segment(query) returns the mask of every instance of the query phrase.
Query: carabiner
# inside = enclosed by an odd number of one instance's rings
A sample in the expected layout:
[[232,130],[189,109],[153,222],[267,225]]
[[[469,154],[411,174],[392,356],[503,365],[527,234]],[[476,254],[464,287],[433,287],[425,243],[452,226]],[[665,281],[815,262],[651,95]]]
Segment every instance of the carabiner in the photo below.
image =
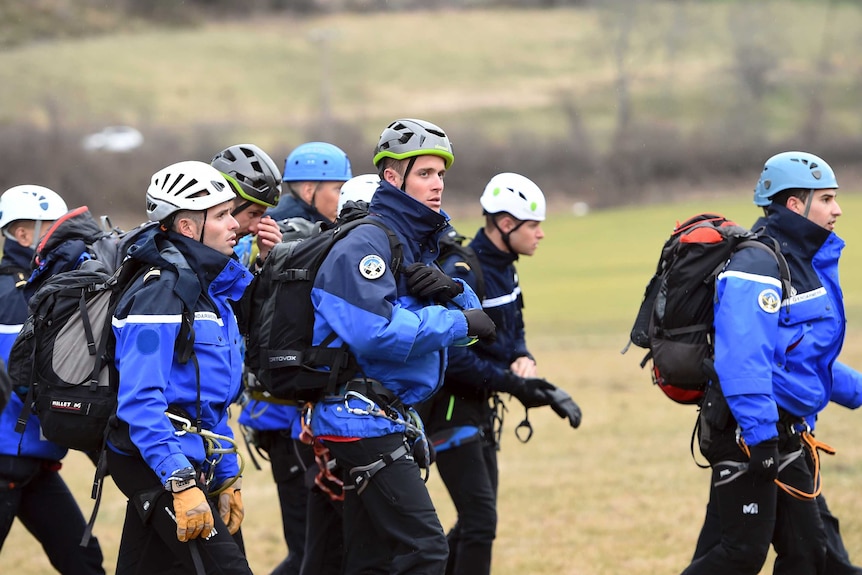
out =
[[[520,422],[515,428],[514,432],[518,440],[523,443],[527,443],[531,438],[533,434],[533,429],[529,420],[525,415],[525,419]],[[522,437],[520,430],[524,427],[527,431],[525,437]]]
[[165,414],[169,419],[174,421],[180,424],[181,428],[174,431],[175,436],[182,436],[188,433],[195,433],[191,420],[182,416],[166,411]]
[[[373,401],[364,395],[355,391],[349,390],[344,394],[344,405],[347,412],[354,415],[372,415],[379,409]],[[349,400],[351,397],[359,400],[365,403],[368,407],[364,410],[359,408],[352,408],[349,404]]]

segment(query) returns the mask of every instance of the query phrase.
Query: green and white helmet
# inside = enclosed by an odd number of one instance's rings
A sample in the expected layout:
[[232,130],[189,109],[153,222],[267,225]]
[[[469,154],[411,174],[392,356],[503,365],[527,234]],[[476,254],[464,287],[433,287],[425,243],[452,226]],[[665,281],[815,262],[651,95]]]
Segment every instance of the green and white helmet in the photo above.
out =
[[541,189],[531,180],[521,175],[509,172],[496,174],[487,184],[479,201],[485,214],[507,213],[519,220],[526,221],[544,221],[546,213],[546,201]]
[[151,221],[162,221],[180,210],[203,211],[227,201],[235,199],[235,193],[221,172],[210,165],[199,161],[183,161],[165,167],[154,174],[146,194],[147,214]]

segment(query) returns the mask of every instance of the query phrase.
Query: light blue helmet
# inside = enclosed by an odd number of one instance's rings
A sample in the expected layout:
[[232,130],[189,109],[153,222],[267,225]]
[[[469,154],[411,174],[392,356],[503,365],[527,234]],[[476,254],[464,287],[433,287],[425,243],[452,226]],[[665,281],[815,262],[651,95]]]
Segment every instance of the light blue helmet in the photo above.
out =
[[790,151],[777,154],[767,160],[760,177],[754,190],[754,203],[758,206],[768,206],[771,202],[771,198],[782,191],[790,189],[835,189],[839,187],[833,170],[826,162],[819,157],[811,153],[796,151]]
[[282,177],[282,181],[289,182],[312,181],[348,181],[352,176],[350,161],[346,153],[335,145],[323,142],[310,142],[301,145],[294,149],[286,159]]

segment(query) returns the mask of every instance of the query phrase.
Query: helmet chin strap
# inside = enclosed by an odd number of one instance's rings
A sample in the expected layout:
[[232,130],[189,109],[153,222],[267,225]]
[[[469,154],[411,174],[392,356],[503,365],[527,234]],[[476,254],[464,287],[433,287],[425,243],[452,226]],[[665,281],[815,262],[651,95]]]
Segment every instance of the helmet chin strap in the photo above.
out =
[[403,176],[402,181],[401,190],[406,193],[406,182],[407,178],[411,171],[414,165],[416,160],[416,156],[412,156],[409,160]]
[[515,252],[510,243],[510,235],[519,229],[525,222],[525,220],[518,220],[519,223],[511,230],[508,232],[504,232],[498,223],[498,214],[494,214],[492,218],[495,227],[500,233],[505,246],[510,253],[515,253]]
[[204,243],[204,238],[205,228],[207,220],[208,210],[204,210],[203,213],[203,222],[199,239],[198,241],[201,243]]
[[810,189],[806,199],[804,212],[802,213],[803,217],[808,218],[811,206],[813,202],[814,190]]
[[35,220],[33,236],[30,248],[34,250],[38,247],[38,244],[41,237],[41,233],[42,221],[40,220]]

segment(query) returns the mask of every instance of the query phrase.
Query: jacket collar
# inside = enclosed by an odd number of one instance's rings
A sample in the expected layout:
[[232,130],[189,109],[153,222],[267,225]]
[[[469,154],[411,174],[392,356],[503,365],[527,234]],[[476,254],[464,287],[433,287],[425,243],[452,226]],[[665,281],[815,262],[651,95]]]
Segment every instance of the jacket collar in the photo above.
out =
[[197,241],[172,231],[166,232],[160,230],[151,234],[144,240],[132,246],[129,250],[129,256],[149,265],[174,269],[178,275],[177,293],[185,299],[184,294],[192,293],[196,284],[205,291],[216,293],[226,293],[230,299],[238,299],[251,279],[251,275],[238,261],[235,255],[227,256]]
[[387,224],[404,237],[415,239],[420,241],[429,239],[435,242],[440,233],[446,228],[450,217],[443,211],[438,213],[387,182],[383,180],[373,196],[369,209],[370,215],[378,215],[384,218]]
[[20,244],[12,239],[5,238],[2,260],[0,260],[0,266],[20,268],[28,273],[31,269],[35,252],[32,248]]
[[827,240],[833,233],[818,225],[806,218],[781,205],[770,205],[767,210],[767,215],[755,224],[765,223],[767,234],[772,236],[781,243],[782,247],[789,246],[803,258],[813,258]]
[[505,252],[496,247],[485,232],[484,228],[480,228],[476,234],[475,238],[471,241],[470,246],[477,254],[481,254],[483,260],[492,266],[497,267],[503,267],[511,265],[518,260],[518,254],[511,252]]

